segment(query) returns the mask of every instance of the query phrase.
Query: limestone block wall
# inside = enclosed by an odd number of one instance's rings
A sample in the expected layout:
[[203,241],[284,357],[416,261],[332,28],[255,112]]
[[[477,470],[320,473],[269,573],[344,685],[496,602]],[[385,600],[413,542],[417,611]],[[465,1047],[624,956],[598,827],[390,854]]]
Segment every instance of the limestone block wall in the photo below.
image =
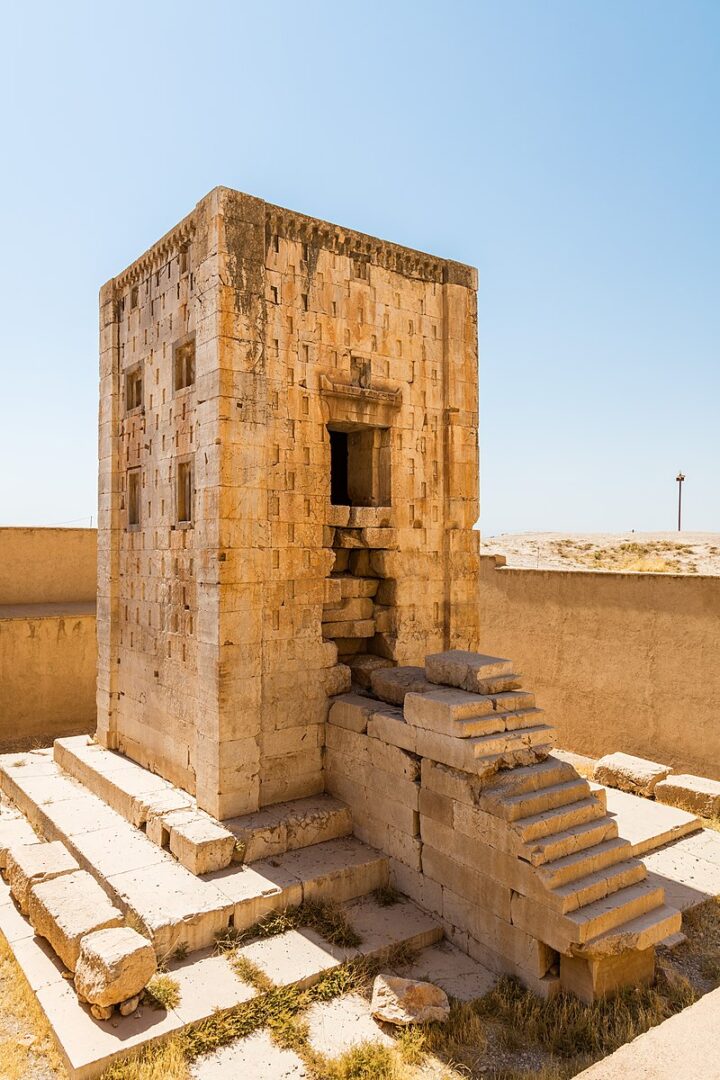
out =
[[[294,213],[218,187],[177,227],[101,292],[101,376],[98,732],[100,739],[197,794],[199,804],[221,818],[324,789],[322,748],[328,696],[349,685],[349,665],[358,653],[396,662],[418,662],[430,648],[477,646],[478,537],[471,529],[478,514],[476,277],[474,270]],[[341,601],[370,599],[327,583],[340,573],[379,581],[368,618],[323,620],[325,609]],[[177,362],[194,346],[194,375],[178,393]],[[348,510],[368,513],[352,524]]]
[[500,568],[493,557],[482,557],[480,577],[480,618],[484,648],[501,655],[512,656],[528,682],[532,684],[557,730],[557,746],[598,757],[617,750],[664,762],[678,770],[720,779],[720,661],[717,642],[720,623],[720,578],[686,575],[539,570]]

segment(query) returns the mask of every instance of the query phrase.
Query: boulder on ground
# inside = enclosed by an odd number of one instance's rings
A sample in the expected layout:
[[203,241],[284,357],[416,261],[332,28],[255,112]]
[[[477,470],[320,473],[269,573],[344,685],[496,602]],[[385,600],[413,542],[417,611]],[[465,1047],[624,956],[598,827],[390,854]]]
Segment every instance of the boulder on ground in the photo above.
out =
[[371,1005],[372,1014],[376,1019],[399,1026],[446,1021],[449,1016],[450,1008],[447,995],[442,989],[430,983],[388,975],[378,975],[374,981]]
[[124,1003],[136,998],[145,987],[157,970],[155,951],[149,941],[130,927],[115,927],[90,933],[82,939],[75,975],[75,984],[78,995],[81,999],[101,1008]]
[[595,765],[593,777],[595,781],[627,792],[644,796],[652,795],[657,783],[667,778],[672,771],[669,766],[621,752],[617,752],[600,758]]

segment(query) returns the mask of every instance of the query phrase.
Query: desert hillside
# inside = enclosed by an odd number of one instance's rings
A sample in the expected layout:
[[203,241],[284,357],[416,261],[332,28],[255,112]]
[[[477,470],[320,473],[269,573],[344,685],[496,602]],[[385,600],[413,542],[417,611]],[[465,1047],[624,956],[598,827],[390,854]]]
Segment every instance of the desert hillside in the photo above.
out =
[[673,532],[612,534],[527,533],[483,537],[482,554],[504,554],[509,566],[527,568],[614,571],[716,575],[720,574],[720,533]]

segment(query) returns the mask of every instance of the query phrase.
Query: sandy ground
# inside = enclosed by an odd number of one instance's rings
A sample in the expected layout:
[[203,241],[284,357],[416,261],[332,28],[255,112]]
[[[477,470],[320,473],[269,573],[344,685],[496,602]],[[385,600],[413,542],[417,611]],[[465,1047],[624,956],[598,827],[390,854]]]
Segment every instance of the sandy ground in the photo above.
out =
[[720,575],[720,533],[674,532],[610,534],[529,533],[482,537],[482,554],[504,554],[508,566],[524,568],[651,572],[709,575]]

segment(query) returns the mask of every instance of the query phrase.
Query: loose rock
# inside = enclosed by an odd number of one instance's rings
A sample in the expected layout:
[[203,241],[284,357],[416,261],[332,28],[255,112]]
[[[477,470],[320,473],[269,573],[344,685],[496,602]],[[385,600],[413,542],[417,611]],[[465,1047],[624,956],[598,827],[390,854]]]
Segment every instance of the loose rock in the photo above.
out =
[[446,1021],[449,1016],[450,1008],[447,995],[442,989],[430,983],[387,975],[378,975],[374,981],[371,1005],[372,1014],[377,1019],[399,1026]]

